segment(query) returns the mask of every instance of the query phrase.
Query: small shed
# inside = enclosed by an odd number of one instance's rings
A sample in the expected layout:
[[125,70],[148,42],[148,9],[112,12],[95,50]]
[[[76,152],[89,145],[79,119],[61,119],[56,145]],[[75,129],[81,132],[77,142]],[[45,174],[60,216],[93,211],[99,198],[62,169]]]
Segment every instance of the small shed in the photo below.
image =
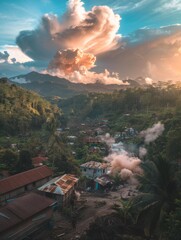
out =
[[42,186],[37,189],[45,194],[45,195],[54,199],[56,199],[57,203],[60,207],[62,207],[68,204],[69,204],[71,197],[75,188],[78,184],[78,180],[80,180],[73,175],[69,174],[66,174],[60,177],[57,177],[51,180]]
[[112,180],[110,176],[111,175],[106,174],[104,175],[103,175],[99,177],[98,177],[94,180],[96,184],[95,186],[95,190],[106,190],[111,188],[113,184]]

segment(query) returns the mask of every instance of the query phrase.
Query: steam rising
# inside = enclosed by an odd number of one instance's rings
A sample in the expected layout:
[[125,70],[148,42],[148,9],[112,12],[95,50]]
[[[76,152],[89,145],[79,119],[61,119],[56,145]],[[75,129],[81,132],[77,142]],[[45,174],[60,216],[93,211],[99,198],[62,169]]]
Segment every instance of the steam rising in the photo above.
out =
[[102,143],[103,142],[105,142],[110,148],[111,146],[111,145],[115,143],[115,139],[112,137],[111,136],[109,133],[107,133],[103,136],[101,136]]
[[148,144],[154,141],[163,133],[164,129],[164,125],[162,124],[160,123],[162,122],[159,122],[155,124],[150,128],[147,128],[149,129],[143,131],[140,133],[141,137],[145,138],[144,139],[144,141],[147,145]]
[[139,150],[139,157],[142,158],[147,154],[147,149],[144,147],[140,147]]

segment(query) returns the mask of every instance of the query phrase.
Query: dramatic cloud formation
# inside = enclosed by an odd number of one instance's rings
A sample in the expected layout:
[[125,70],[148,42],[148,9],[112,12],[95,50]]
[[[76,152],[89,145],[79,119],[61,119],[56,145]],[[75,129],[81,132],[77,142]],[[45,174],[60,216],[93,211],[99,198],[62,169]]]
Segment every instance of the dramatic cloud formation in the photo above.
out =
[[57,53],[53,59],[50,63],[48,69],[50,70],[54,70],[59,69],[60,73],[61,71],[65,74],[69,74],[75,71],[80,71],[84,72],[94,67],[94,64],[96,60],[96,57],[92,54],[83,52],[78,49],[69,49],[62,51],[58,51]]
[[25,53],[30,57],[36,60],[43,59],[49,59],[53,57],[57,51],[62,50],[69,48],[78,48],[96,55],[103,52],[117,48],[119,45],[120,36],[116,34],[119,28],[120,24],[120,16],[114,13],[110,7],[104,6],[97,6],[93,7],[91,11],[86,12],[83,6],[83,2],[79,0],[69,0],[67,8],[67,12],[62,16],[58,17],[52,14],[47,14],[43,16],[40,24],[36,30],[30,31],[22,31],[17,38],[17,43],[21,50]]
[[122,79],[128,77],[135,78],[139,76],[145,77],[148,81],[149,78],[158,81],[168,81],[166,80],[181,81],[181,73],[180,69],[181,63],[181,25],[176,25],[174,26],[165,27],[157,29],[141,29],[130,36],[130,38],[124,39],[125,42],[124,47],[119,48],[118,50],[103,54],[102,56],[98,57],[98,65],[101,63],[101,68],[106,68],[109,66],[110,71],[114,71],[119,73]]
[[159,122],[155,124],[152,127],[147,129],[143,131],[141,131],[140,136],[144,138],[145,143],[148,144],[154,141],[160,136],[161,136],[164,130],[164,125]]
[[[181,81],[181,73],[180,69],[181,63],[181,25],[177,24],[163,27],[151,28],[144,27],[135,31],[127,36],[121,37],[118,33],[120,25],[120,16],[114,13],[110,7],[104,6],[94,6],[90,11],[86,11],[81,0],[68,0],[67,9],[63,15],[59,16],[52,14],[44,14],[38,27],[31,31],[21,31],[16,40],[18,45],[25,54],[35,60],[44,60],[49,61],[54,57],[49,67],[48,71],[52,74],[67,78],[73,82],[92,83],[99,81],[108,84],[124,84],[119,78],[118,73],[121,79],[142,77],[145,78],[147,83],[151,84],[156,81],[166,81],[170,80],[177,81]],[[117,10],[122,6],[124,11],[132,11],[136,9],[142,9],[142,7],[148,7],[154,4],[154,9],[151,14],[163,14],[163,9],[159,8],[161,5],[168,11],[172,12],[180,9],[180,2],[173,0],[169,4],[164,0],[162,4],[151,1],[142,0],[138,2],[134,0],[129,2],[125,1],[115,1],[112,5],[113,9]],[[62,61],[62,56],[66,62],[71,57],[65,55],[64,51],[69,49],[74,52],[75,49],[85,54],[93,54],[92,59],[96,56],[97,62],[94,71],[88,71],[96,64],[84,68],[83,64],[75,66],[75,59],[73,60],[73,66],[66,66]]]
[[118,75],[114,73],[110,74],[108,70],[106,68],[103,73],[96,73],[88,70],[95,66],[96,57],[93,54],[84,52],[79,49],[67,49],[62,51],[58,51],[57,53],[49,65],[47,71],[44,71],[44,73],[49,73],[49,74],[67,78],[70,81],[76,83],[85,83],[83,84],[94,83],[99,82],[105,84],[109,84],[128,85],[128,83],[125,83],[119,79]]

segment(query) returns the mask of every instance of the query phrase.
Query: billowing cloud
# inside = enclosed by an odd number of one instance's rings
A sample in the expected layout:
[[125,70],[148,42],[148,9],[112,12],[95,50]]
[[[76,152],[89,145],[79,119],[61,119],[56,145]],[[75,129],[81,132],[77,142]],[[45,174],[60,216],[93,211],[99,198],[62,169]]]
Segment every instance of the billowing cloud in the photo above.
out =
[[[25,54],[35,60],[44,60],[49,61],[53,58],[52,63],[55,65],[47,70],[52,74],[64,77],[73,82],[92,83],[99,81],[106,83],[123,84],[116,73],[118,73],[121,79],[130,78],[136,78],[140,76],[146,79],[147,83],[151,84],[156,81],[165,81],[170,80],[177,81],[181,81],[181,73],[180,69],[181,63],[181,25],[177,24],[175,25],[156,28],[143,28],[138,30],[127,36],[121,37],[118,33],[120,25],[120,16],[114,13],[110,7],[104,6],[94,6],[90,11],[86,11],[81,0],[69,0],[66,12],[61,16],[57,16],[53,14],[44,14],[38,27],[31,31],[22,31],[17,38],[17,44]],[[83,64],[75,66],[75,58],[72,66],[67,66],[65,72],[65,63],[58,65],[56,61],[60,62],[60,54],[65,57],[65,53],[68,49],[72,51],[76,49],[91,56],[92,53],[97,59],[96,65],[94,71],[90,71],[92,65],[85,68]],[[122,4],[128,8],[127,10],[139,9],[146,5],[148,5],[156,1],[152,1],[148,4],[146,0],[140,0],[138,3],[134,0],[128,3],[125,0]],[[166,1],[162,0],[163,5],[169,9],[179,9],[180,6],[179,1],[171,1],[171,3],[165,5]],[[121,6],[118,0],[112,5],[114,9]],[[154,13],[158,12],[160,4],[155,3],[155,9]],[[67,55],[66,61],[71,58]]]
[[61,71],[65,74],[69,74],[75,71],[82,71],[82,72],[86,71],[90,69],[95,66],[94,65],[96,60],[96,58],[93,54],[87,53],[84,52],[78,49],[69,49],[62,51],[58,51],[54,58],[53,59],[50,63],[48,69],[50,70],[54,70],[59,69],[60,73]]
[[98,73],[88,70],[95,66],[96,57],[92,54],[90,53],[86,53],[79,49],[67,49],[62,51],[58,51],[57,53],[49,65],[47,71],[44,71],[44,73],[49,73],[49,74],[67,78],[70,81],[76,83],[85,83],[83,84],[94,83],[99,82],[105,84],[109,84],[128,85],[128,83],[126,83],[119,79],[118,75],[114,73],[110,74],[108,70],[105,69],[103,73]]
[[17,43],[21,50],[30,57],[36,60],[45,59],[49,59],[53,57],[57,51],[62,50],[69,48],[77,49],[77,48],[81,49],[85,52],[89,52],[95,55],[104,52],[118,48],[119,46],[120,35],[117,34],[120,24],[120,16],[114,13],[110,7],[104,6],[97,6],[93,7],[91,11],[86,11],[83,6],[83,2],[80,0],[69,0],[66,13],[62,16],[58,16],[51,14],[45,14],[42,18],[39,26],[35,30],[29,31],[22,31],[17,38]]

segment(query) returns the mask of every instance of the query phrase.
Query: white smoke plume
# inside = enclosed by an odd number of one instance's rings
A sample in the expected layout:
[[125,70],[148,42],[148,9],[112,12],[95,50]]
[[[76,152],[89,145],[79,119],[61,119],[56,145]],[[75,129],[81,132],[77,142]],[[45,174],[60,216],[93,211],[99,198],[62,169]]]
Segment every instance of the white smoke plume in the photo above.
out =
[[95,66],[96,57],[93,54],[84,52],[82,50],[78,49],[65,49],[67,50],[58,51],[57,53],[49,65],[47,71],[43,71],[46,73],[46,72],[52,75],[63,77],[67,78],[70,81],[76,83],[85,83],[83,84],[94,83],[99,82],[105,84],[109,84],[128,85],[128,83],[125,83],[119,79],[118,75],[114,74],[110,74],[108,70],[106,70],[102,73],[96,73],[88,70]]
[[144,147],[140,147],[139,150],[139,157],[142,158],[147,154],[147,149]]
[[106,143],[110,148],[111,146],[111,145],[115,143],[115,139],[112,137],[111,137],[110,133],[106,133],[105,135],[101,136],[101,141]]
[[147,129],[143,131],[141,131],[140,136],[144,138],[144,142],[147,144],[148,144],[154,141],[160,136],[161,136],[164,130],[164,125],[160,123],[162,122],[157,122],[159,123],[154,124],[152,127]]
[[54,56],[56,52],[60,50],[64,50],[69,48],[74,49],[81,49],[85,52],[91,53],[95,55],[111,50],[118,48],[120,45],[120,40],[121,36],[117,33],[120,26],[120,16],[114,13],[112,9],[106,6],[94,6],[90,11],[86,11],[81,0],[69,0],[66,13],[62,16],[58,16],[51,14],[45,14],[42,18],[39,26],[35,30],[29,31],[22,31],[19,35],[16,40],[18,45],[24,53],[30,57],[35,60],[50,60]]

